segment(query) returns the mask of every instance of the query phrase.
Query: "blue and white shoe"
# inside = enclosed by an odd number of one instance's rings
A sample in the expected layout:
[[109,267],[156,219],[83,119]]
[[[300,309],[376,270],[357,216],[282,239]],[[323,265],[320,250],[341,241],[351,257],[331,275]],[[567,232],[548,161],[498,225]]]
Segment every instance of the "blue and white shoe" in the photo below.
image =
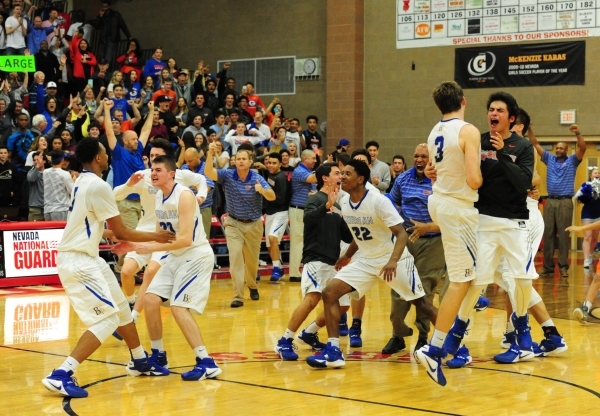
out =
[[314,368],[322,369],[329,368],[342,368],[345,364],[345,360],[342,351],[337,347],[333,346],[328,341],[326,348],[322,351],[312,356],[307,357],[306,361],[308,365]]
[[147,357],[139,359],[132,359],[126,367],[126,371],[128,375],[136,377],[141,375],[152,376],[165,376],[170,374],[170,371],[166,368],[164,368],[155,363],[150,361],[147,353],[145,353]]
[[445,352],[456,356],[458,350],[467,331],[470,320],[467,320],[467,322],[462,321],[457,317],[444,342],[443,348]]
[[446,379],[442,371],[442,364],[441,359],[447,356],[443,349],[429,344],[414,352],[419,362],[426,370],[429,377],[438,384],[444,387],[447,383]]
[[515,342],[506,352],[494,356],[494,360],[499,363],[504,364],[508,364],[531,360],[536,357],[533,350],[524,350],[520,348]]
[[222,373],[222,370],[218,367],[213,358],[200,358],[196,357],[196,364],[192,370],[185,372],[181,374],[181,378],[185,381],[198,381],[206,379],[213,379]]
[[88,392],[84,389],[78,386],[77,380],[73,375],[73,371],[66,372],[66,371],[60,369],[56,370],[53,370],[46,378],[42,379],[42,383],[47,390],[54,392],[56,392],[64,396],[75,398],[84,398],[88,396]]
[[562,353],[568,350],[568,347],[563,337],[557,335],[551,334],[546,334],[544,339],[538,344],[534,342],[533,345],[533,351],[536,357],[545,357],[553,355],[557,355]]
[[452,359],[446,360],[446,365],[450,368],[460,368],[464,367],[472,362],[472,358],[465,344],[459,348],[457,352]]
[[151,356],[148,358],[148,362],[152,364],[156,364],[161,367],[168,369],[168,364],[167,355],[166,351],[160,351],[157,349],[151,349]]
[[500,344],[501,348],[508,349],[510,348],[512,344],[516,343],[516,331],[514,330],[512,331],[506,332],[503,334],[503,338]]
[[517,317],[515,312],[511,316],[512,322],[515,328],[516,334],[516,342],[520,349],[528,351],[532,350],[532,339],[530,331],[530,327],[528,323],[528,316],[527,314],[521,317]]
[[294,353],[297,348],[293,343],[293,340],[290,338],[286,338],[282,337],[278,342],[274,350],[279,356],[282,360],[287,361],[296,361],[298,358],[298,354]]
[[349,343],[350,347],[354,348],[358,348],[362,347],[362,340],[361,336],[362,330],[359,328],[350,327],[349,331],[349,335],[350,341]]
[[299,334],[297,335],[297,339],[303,343],[310,346],[315,351],[320,351],[326,348],[327,344],[320,342],[317,333],[308,333],[304,330]]
[[284,276],[283,269],[278,267],[273,267],[272,274],[270,280],[271,281],[273,282],[278,281]]
[[349,332],[349,330],[347,322],[347,313],[343,313],[340,318],[339,329],[339,335],[342,336],[348,336]]
[[477,312],[480,312],[488,308],[490,303],[489,299],[485,297],[482,295],[480,295],[478,300],[474,308]]

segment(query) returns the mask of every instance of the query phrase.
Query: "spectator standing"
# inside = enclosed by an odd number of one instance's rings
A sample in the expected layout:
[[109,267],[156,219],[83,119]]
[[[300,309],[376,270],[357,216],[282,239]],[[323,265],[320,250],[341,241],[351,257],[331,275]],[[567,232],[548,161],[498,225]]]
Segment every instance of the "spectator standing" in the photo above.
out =
[[126,38],[131,40],[131,36],[126,24],[120,13],[111,9],[109,1],[103,1],[99,14],[94,25],[95,29],[100,31],[100,50],[99,55],[101,59],[106,59],[110,65],[116,53],[117,46],[120,39],[120,34],[121,30],[125,34]]
[[[215,186],[214,181],[207,177],[206,179],[207,191],[207,195],[206,197],[200,206],[200,210],[203,226],[207,239],[210,239],[210,235],[212,216],[213,195]],[[201,159],[201,156],[195,148],[188,148],[185,152],[184,157],[185,163],[181,168],[181,170],[187,170],[205,176],[205,170],[206,162]],[[197,190],[192,189],[196,195]]]
[[547,165],[547,182],[548,198],[543,212],[544,222],[544,261],[542,269],[538,272],[540,276],[545,277],[553,275],[555,266],[553,258],[555,246],[555,236],[558,236],[558,263],[561,277],[568,278],[568,270],[569,266],[568,257],[570,241],[569,233],[564,230],[571,225],[573,210],[574,183],[577,168],[581,162],[586,150],[586,144],[576,124],[569,126],[570,131],[575,134],[577,141],[576,152],[568,157],[569,145],[565,142],[557,142],[555,156],[544,150],[537,140],[530,126],[528,132],[529,139],[540,156],[543,163]]
[[47,221],[66,221],[68,212],[70,205],[71,195],[74,185],[73,177],[66,171],[61,168],[62,162],[65,156],[63,152],[57,150],[49,151],[52,167],[43,171],[44,197],[44,219]]
[[247,110],[253,118],[254,117],[254,113],[259,110],[263,111],[267,108],[264,104],[259,96],[255,94],[254,85],[252,82],[247,82],[245,86],[245,91],[243,88],[242,94],[245,95],[248,100],[248,106]]
[[27,180],[29,184],[29,210],[28,221],[45,221],[44,212],[44,191],[43,174],[45,167],[46,160],[41,153],[34,154],[34,166],[27,174]]
[[27,46],[31,54],[36,54],[40,50],[41,42],[45,40],[48,45],[47,36],[55,31],[55,27],[42,27],[42,21],[41,17],[37,16],[33,20],[33,25],[29,31],[27,35]]
[[[205,98],[203,93],[197,92],[194,100],[194,104],[190,106],[188,116],[188,120],[187,124],[191,125],[196,115],[202,115],[203,122],[202,125],[205,129],[210,128],[214,123],[214,117],[212,112],[209,108],[205,106]],[[248,123],[252,121],[250,120]]]
[[120,65],[120,72],[124,74],[128,73],[131,71],[135,71],[137,75],[137,79],[141,79],[143,67],[142,64],[141,49],[139,43],[139,41],[135,38],[130,39],[127,51],[124,54],[117,58],[116,62]]
[[290,127],[286,134],[286,144],[289,148],[290,143],[295,143],[298,150],[300,151],[306,148],[306,142],[304,136],[300,130],[299,132],[299,119],[293,118],[290,122]]
[[88,79],[91,79],[94,72],[97,61],[95,56],[89,49],[88,43],[85,39],[81,39],[78,46],[75,50],[72,56],[73,66],[73,71],[74,87],[73,92],[74,94],[83,92],[88,83]]
[[340,139],[336,147],[336,150],[331,154],[334,161],[337,161],[337,155],[341,153],[348,153],[348,151],[350,147],[350,142],[347,138],[344,138]]
[[[576,194],[576,199],[580,202],[584,204],[581,212],[581,222],[583,226],[600,221],[600,196],[598,193],[598,185],[600,185],[600,171],[597,167],[593,167],[590,172],[589,177],[589,181],[584,183]],[[598,241],[599,230],[592,230],[588,229],[584,231],[584,238],[582,244],[582,249],[584,261],[583,265],[585,269],[589,269],[592,264],[593,258],[592,254]]]
[[7,18],[5,24],[5,30],[7,35],[6,46],[6,55],[23,55],[26,47],[26,39],[28,27],[27,20],[22,17],[22,7],[19,5],[13,7],[13,15]]
[[162,69],[166,67],[166,63],[161,60],[163,55],[163,51],[161,47],[157,47],[154,52],[151,59],[147,60],[144,67],[143,74],[144,77],[151,76],[153,80],[155,85],[158,85],[159,79]]
[[406,171],[406,165],[404,157],[400,155],[394,155],[393,157],[391,166],[389,168],[391,177],[390,184],[387,191],[389,193],[392,189],[394,185],[396,178]]
[[[34,58],[37,71],[41,71],[44,75],[42,82],[47,81],[58,82],[62,77],[62,71],[66,63],[66,58],[60,61],[56,55],[49,50],[49,43],[45,40],[41,40],[39,50],[34,53]],[[64,54],[60,56],[65,56]]]
[[189,80],[189,73],[186,69],[182,69],[177,76],[177,82],[174,87],[177,99],[181,98],[185,99],[187,103],[191,103],[192,91],[192,86]]
[[371,182],[381,193],[385,193],[391,182],[391,178],[389,166],[384,162],[383,162],[378,159],[379,145],[377,141],[369,141],[365,146],[371,158]]
[[[236,169],[215,169],[211,163],[206,164],[205,171],[206,177],[219,182],[223,187],[226,197],[228,216],[224,222],[230,261],[230,267],[234,288],[234,298],[231,304],[232,309],[244,306],[244,283],[249,287],[251,300],[259,300],[259,295],[256,280],[261,241],[263,233],[262,212],[263,197],[269,201],[275,200],[276,196],[268,183],[258,174],[250,170],[252,162],[252,152],[247,150],[240,150],[236,156]],[[206,160],[213,160],[216,143],[210,143]]]
[[307,148],[312,148],[316,153],[322,146],[322,139],[321,135],[317,131],[318,118],[314,115],[310,115],[306,118],[307,128],[303,133]]
[[0,146],[0,207],[6,207],[14,205],[15,182],[14,179],[16,172],[15,166],[10,162],[8,149],[4,146]]

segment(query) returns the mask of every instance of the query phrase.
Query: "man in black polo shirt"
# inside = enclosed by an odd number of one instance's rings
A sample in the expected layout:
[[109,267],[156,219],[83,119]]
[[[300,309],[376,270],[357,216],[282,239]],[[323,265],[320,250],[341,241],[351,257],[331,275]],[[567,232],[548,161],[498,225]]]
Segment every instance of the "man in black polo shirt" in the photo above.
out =
[[[315,173],[319,191],[308,197],[304,210],[304,239],[303,256],[302,260],[304,265],[301,281],[302,293],[304,297],[302,302],[294,311],[284,334],[275,347],[275,351],[285,361],[294,361],[298,359],[298,355],[294,352],[293,337],[299,327],[321,300],[321,292],[336,273],[334,266],[340,255],[340,239],[349,244],[352,240],[352,236],[348,227],[342,218],[340,208],[336,201],[338,196],[341,173],[336,163],[326,163],[318,168]],[[315,321],[299,334],[297,338],[304,343],[309,345],[315,350],[322,350],[326,345],[318,340],[317,331],[325,325],[325,318],[322,312]],[[346,312],[349,307],[349,299],[347,295],[340,299],[341,311]]]

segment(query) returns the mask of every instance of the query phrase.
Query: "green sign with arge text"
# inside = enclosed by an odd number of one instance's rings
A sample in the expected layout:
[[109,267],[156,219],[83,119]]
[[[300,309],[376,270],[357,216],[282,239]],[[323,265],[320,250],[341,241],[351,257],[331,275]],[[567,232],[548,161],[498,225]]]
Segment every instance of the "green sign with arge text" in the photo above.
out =
[[17,55],[13,56],[0,56],[0,70],[7,72],[36,72],[34,56]]

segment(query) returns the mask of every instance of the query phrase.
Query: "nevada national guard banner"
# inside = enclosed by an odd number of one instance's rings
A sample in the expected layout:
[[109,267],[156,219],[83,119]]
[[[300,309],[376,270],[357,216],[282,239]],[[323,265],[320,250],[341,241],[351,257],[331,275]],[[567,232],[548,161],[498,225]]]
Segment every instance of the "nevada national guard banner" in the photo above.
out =
[[577,85],[583,85],[585,80],[585,41],[543,44],[515,45],[494,47],[460,48],[455,50],[455,81],[464,88],[484,88],[530,86]]

